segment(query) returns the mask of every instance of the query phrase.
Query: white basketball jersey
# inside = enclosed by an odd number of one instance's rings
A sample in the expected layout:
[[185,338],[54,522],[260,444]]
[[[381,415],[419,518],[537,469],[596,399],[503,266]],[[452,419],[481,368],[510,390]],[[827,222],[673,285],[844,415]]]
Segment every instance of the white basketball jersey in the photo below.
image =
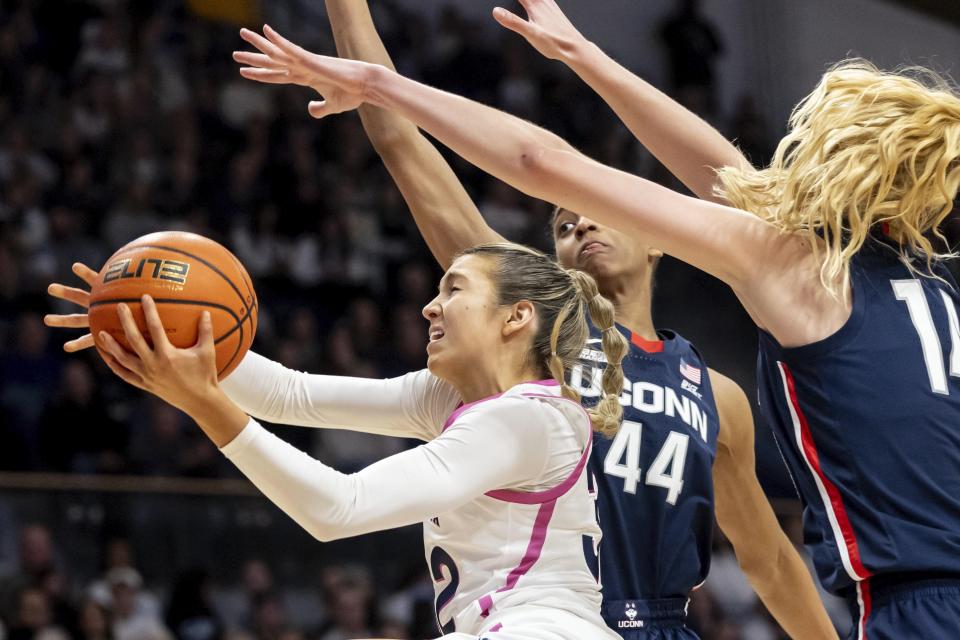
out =
[[[525,603],[560,608],[597,623],[599,629],[606,630],[599,614],[601,599],[598,582],[589,569],[584,552],[584,544],[599,544],[600,531],[595,515],[595,495],[589,490],[586,466],[592,440],[589,418],[580,404],[561,397],[558,386],[530,382],[511,389],[500,397],[522,397],[538,405],[537,415],[550,422],[550,437],[543,447],[569,447],[572,441],[580,450],[570,458],[572,466],[564,479],[548,485],[498,489],[424,523],[425,553],[435,584],[437,617],[444,632],[479,633],[495,619],[499,612]],[[454,427],[458,418],[466,412],[481,412],[498,401],[498,397],[458,408],[447,421],[445,428]]]

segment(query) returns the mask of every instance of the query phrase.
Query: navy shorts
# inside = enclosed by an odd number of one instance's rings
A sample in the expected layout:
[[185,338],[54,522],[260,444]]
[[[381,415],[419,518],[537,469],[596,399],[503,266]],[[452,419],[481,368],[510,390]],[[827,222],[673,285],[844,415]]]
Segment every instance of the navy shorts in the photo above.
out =
[[625,640],[699,640],[697,634],[686,626],[688,598],[667,598],[655,600],[604,600],[602,608],[602,615],[607,624],[611,628]]
[[849,595],[847,599],[852,611],[854,624],[847,640],[934,640],[960,638],[960,578],[945,578],[901,581],[873,578],[861,583],[854,594]]

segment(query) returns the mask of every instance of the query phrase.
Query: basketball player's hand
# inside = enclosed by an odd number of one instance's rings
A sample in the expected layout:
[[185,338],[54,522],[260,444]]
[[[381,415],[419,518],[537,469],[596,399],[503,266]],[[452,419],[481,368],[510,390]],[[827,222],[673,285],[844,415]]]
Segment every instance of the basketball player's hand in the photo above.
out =
[[144,338],[129,307],[125,304],[118,304],[118,313],[125,336],[133,351],[128,351],[104,330],[96,337],[103,353],[105,362],[115,374],[128,383],[153,394],[191,415],[205,403],[209,393],[217,388],[216,357],[212,325],[208,311],[203,313],[199,322],[198,342],[191,348],[177,348],[170,344],[153,298],[145,294],[140,300],[153,348]]
[[247,29],[241,29],[241,38],[255,47],[260,53],[245,51],[237,51],[233,53],[234,60],[246,66],[240,68],[240,74],[247,79],[265,83],[282,84],[296,84],[313,88],[325,98],[320,101],[311,101],[308,106],[309,112],[315,119],[355,109],[364,102],[364,90],[369,69],[376,65],[314,54],[289,41],[267,25],[263,25],[263,36]]
[[528,15],[526,20],[501,7],[494,8],[493,15],[495,20],[504,27],[521,35],[536,49],[547,58],[560,60],[579,44],[586,40],[560,9],[554,0],[518,0]]
[[[86,290],[55,283],[49,285],[47,291],[50,296],[73,303],[85,309],[89,307],[89,290],[93,285],[98,275],[96,271],[81,263],[74,263],[71,270],[89,286]],[[63,328],[89,328],[88,313],[76,313],[74,314],[47,314],[44,318],[44,322],[47,326]],[[94,340],[92,334],[88,333],[80,337],[67,341],[63,346],[66,352],[76,352],[94,346]]]

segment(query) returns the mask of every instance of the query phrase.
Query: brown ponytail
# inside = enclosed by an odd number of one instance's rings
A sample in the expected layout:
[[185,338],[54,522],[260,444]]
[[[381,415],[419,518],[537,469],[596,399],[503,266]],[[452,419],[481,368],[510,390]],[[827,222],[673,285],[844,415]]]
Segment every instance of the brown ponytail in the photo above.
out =
[[584,271],[563,268],[547,255],[524,246],[508,243],[479,245],[467,250],[463,254],[488,256],[497,260],[492,275],[497,287],[499,305],[510,305],[524,299],[534,304],[540,320],[533,340],[531,356],[543,375],[550,375],[560,384],[563,396],[578,402],[581,396],[566,381],[566,373],[579,357],[589,335],[586,310],[601,334],[602,349],[608,361],[602,379],[602,396],[599,403],[588,411],[593,422],[593,430],[610,437],[618,430],[622,416],[622,408],[619,401],[623,386],[622,360],[628,349],[627,341],[614,325],[614,308],[611,302],[599,294],[596,281]]

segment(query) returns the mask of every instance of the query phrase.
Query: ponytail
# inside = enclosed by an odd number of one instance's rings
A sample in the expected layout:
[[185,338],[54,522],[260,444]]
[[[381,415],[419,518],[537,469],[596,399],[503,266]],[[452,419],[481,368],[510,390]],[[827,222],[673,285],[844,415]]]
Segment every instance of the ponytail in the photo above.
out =
[[602,375],[601,397],[599,402],[588,411],[592,421],[594,430],[610,438],[619,430],[623,412],[620,401],[624,380],[621,362],[628,350],[627,340],[615,327],[613,304],[599,293],[595,280],[584,272],[572,269],[567,271],[578,294],[566,304],[558,315],[551,333],[551,349],[550,372],[560,384],[563,396],[579,402],[581,395],[566,382],[565,372],[562,360],[557,354],[557,344],[560,328],[568,315],[576,308],[582,313],[583,304],[587,306],[591,321],[601,332],[601,346],[607,362]]

